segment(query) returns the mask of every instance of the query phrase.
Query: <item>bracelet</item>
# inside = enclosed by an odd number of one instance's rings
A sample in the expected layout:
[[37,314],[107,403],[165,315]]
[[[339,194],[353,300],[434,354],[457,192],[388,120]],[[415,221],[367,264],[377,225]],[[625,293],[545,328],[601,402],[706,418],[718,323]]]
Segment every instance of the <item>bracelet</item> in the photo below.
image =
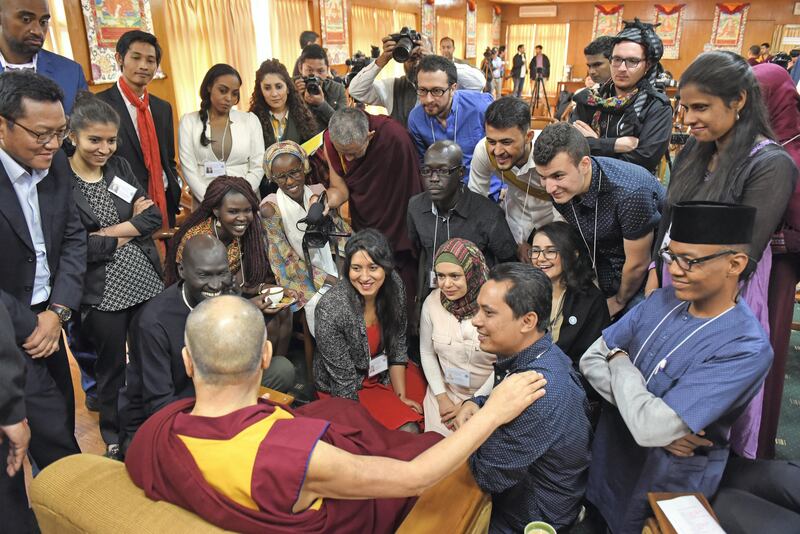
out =
[[615,348],[610,351],[606,357],[606,361],[609,362],[615,357],[620,354],[625,354],[623,355],[629,356],[627,352],[619,348]]

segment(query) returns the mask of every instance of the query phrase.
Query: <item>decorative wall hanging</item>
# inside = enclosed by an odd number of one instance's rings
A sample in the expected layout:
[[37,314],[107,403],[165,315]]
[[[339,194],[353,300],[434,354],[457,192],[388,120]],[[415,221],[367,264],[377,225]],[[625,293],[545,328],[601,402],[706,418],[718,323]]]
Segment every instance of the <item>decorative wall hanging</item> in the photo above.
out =
[[685,11],[685,4],[655,4],[654,24],[658,24],[656,31],[663,43],[664,49],[663,59],[679,59],[679,50]]
[[749,3],[716,3],[711,36],[711,40],[707,48],[719,50],[728,50],[737,53],[741,53],[747,17],[750,5]]
[[477,5],[475,0],[467,0],[466,23],[466,47],[465,58],[475,58],[477,53]]
[[491,31],[492,47],[500,46],[501,42],[501,8],[496,5],[493,8],[492,26]]
[[622,29],[623,19],[623,4],[596,4],[594,11],[592,39],[605,35],[616,35]]
[[349,57],[349,49],[347,35],[347,17],[343,0],[322,0],[320,3],[321,13],[320,11],[322,37],[323,45],[326,49],[329,61],[333,65],[339,65],[344,64]]
[[[119,75],[119,68],[115,59],[115,48],[119,37],[128,31],[137,29],[154,34],[150,5],[150,0],[81,0],[81,6],[85,22],[90,59],[92,84],[114,83]],[[157,79],[166,77],[159,68],[155,76]]]
[[434,2],[433,0],[422,0],[421,5],[421,27],[420,32],[432,39],[434,38],[436,31],[436,22]]

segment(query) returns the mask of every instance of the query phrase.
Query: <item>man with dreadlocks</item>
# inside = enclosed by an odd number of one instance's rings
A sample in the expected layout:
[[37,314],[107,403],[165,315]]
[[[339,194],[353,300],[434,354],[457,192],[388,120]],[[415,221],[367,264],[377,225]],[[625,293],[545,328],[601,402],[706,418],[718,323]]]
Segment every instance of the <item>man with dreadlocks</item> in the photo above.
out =
[[576,128],[588,139],[592,156],[606,156],[637,164],[654,173],[662,157],[667,151],[672,125],[672,110],[668,97],[656,89],[653,82],[662,70],[659,62],[663,54],[663,45],[652,24],[641,22],[638,18],[631,22],[626,20],[624,29],[615,37],[611,58],[611,79],[595,90],[583,91],[575,97],[576,109],[572,116]]

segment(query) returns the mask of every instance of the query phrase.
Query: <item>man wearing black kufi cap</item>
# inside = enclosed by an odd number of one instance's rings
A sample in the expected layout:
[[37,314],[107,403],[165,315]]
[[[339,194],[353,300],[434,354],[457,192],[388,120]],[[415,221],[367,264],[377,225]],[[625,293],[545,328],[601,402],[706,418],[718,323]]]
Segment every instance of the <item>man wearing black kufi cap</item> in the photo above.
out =
[[586,496],[602,515],[613,534],[639,533],[650,512],[646,492],[701,492],[710,498],[716,492],[728,458],[730,427],[762,385],[773,357],[768,338],[752,312],[738,296],[740,279],[748,264],[747,247],[751,237],[756,209],[748,206],[689,201],[675,206],[670,243],[661,253],[673,279],[673,286],[654,291],[646,300],[609,328],[582,357],[580,368],[587,380],[606,400],[595,437]]
[[667,150],[672,128],[672,110],[668,97],[656,89],[653,82],[662,70],[659,62],[663,54],[663,45],[652,24],[642,22],[636,19],[632,22],[626,20],[624,29],[616,36],[611,58],[611,79],[596,90],[584,91],[575,96],[576,108],[570,119],[589,141],[592,155],[612,157],[640,165],[653,174]]

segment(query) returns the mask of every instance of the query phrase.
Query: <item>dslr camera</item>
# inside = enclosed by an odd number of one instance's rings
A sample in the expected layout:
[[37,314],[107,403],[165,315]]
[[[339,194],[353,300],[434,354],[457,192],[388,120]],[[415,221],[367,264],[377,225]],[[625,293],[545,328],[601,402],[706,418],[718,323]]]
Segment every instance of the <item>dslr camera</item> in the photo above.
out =
[[377,46],[371,45],[371,57],[367,57],[364,53],[359,50],[354,54],[352,58],[347,59],[345,63],[349,68],[349,70],[345,77],[344,82],[345,87],[349,87],[352,80],[357,74],[371,63],[378,57],[380,56],[380,50]]
[[[324,191],[317,201],[310,205],[306,217],[300,220],[296,223],[296,227],[304,233],[302,241],[302,246],[304,257],[308,270],[309,276],[313,281],[314,277],[310,256],[310,249],[320,249],[330,245],[335,245],[335,239],[340,238],[349,238],[351,233],[341,232],[333,220],[331,214],[323,215],[327,195]],[[304,228],[300,227],[302,223],[306,226]]]
[[421,35],[414,30],[404,26],[399,33],[391,34],[390,38],[397,43],[391,55],[396,62],[402,63],[406,62],[410,58],[411,52],[415,46],[415,41],[419,41],[421,39]]
[[306,90],[309,94],[316,95],[321,94],[321,81],[316,75],[302,77],[305,84]]

